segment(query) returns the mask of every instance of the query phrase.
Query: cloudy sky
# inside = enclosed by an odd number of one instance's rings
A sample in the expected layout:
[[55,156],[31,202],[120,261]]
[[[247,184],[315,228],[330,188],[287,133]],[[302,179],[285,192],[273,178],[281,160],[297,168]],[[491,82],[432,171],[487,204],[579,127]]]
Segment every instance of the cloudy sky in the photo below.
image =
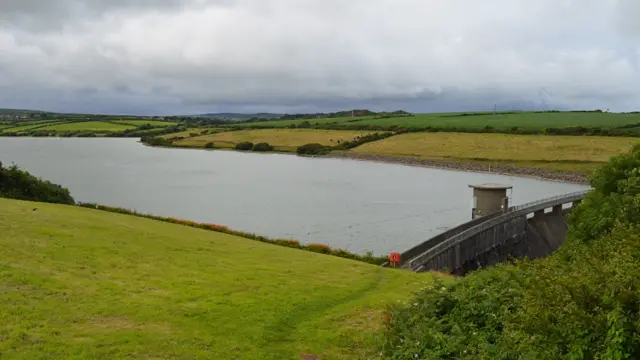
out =
[[640,0],[107,0],[0,0],[0,107],[100,113],[179,114],[228,111],[241,112],[269,111],[273,112],[326,111],[365,107],[379,110],[442,111],[520,108],[607,109],[622,111],[640,109],[640,20]]

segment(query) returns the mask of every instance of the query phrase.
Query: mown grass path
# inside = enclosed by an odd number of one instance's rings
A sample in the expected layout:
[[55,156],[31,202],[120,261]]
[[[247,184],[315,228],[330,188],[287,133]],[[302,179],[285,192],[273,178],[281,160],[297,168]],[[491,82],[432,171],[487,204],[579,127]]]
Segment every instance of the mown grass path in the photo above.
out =
[[376,351],[375,336],[382,323],[383,310],[388,303],[407,300],[413,291],[424,286],[431,276],[382,268],[350,260],[271,245],[233,236],[140,218],[74,207],[0,199],[0,303],[0,358],[5,359],[123,359],[300,359],[303,355],[316,356],[320,359],[367,359]]

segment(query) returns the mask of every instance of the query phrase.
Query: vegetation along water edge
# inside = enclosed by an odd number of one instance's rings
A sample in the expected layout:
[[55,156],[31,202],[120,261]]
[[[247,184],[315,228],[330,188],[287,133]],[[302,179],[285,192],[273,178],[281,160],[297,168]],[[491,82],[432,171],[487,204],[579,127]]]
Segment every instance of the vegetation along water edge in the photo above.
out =
[[391,306],[382,344],[382,358],[391,360],[422,359],[635,359],[640,357],[640,311],[637,305],[640,301],[640,236],[640,145],[632,150],[614,157],[595,172],[589,180],[593,189],[568,217],[569,232],[565,243],[553,254],[545,259],[516,261],[479,270],[448,284],[434,282],[432,286],[418,295],[407,305]]
[[318,253],[325,254],[378,265],[383,264],[388,258],[384,255],[375,256],[372,252],[357,254],[345,250],[332,248],[325,244],[312,243],[308,244],[303,244],[294,239],[273,239],[251,233],[233,230],[225,226],[211,223],[200,223],[187,220],[141,213],[136,211],[122,208],[89,203],[75,202],[68,189],[61,186],[36,177],[15,165],[4,167],[0,162],[0,197],[21,200],[73,205],[85,208],[134,216],[211,231],[222,233],[266,243]]
[[415,114],[404,111],[376,112],[364,109],[313,114],[257,114],[251,117],[227,118],[228,114],[205,116],[138,117],[128,116],[66,114],[27,112],[6,115],[0,122],[0,136],[59,136],[138,137],[147,145],[187,148],[220,149],[260,152],[284,152],[307,156],[326,156],[379,161],[471,171],[480,171],[578,183],[585,183],[587,176],[611,156],[626,151],[640,134],[640,113],[612,113],[600,110],[578,111],[518,111]]
[[586,183],[587,176],[610,157],[625,152],[639,141],[636,137],[515,135],[510,134],[430,133],[358,132],[306,129],[251,129],[201,135],[195,134],[187,139],[164,137],[143,137],[142,142],[150,145],[171,147],[233,149],[249,151],[259,142],[270,146],[273,151],[309,156],[324,156],[378,161],[470,171],[478,171],[521,176],[576,183]]

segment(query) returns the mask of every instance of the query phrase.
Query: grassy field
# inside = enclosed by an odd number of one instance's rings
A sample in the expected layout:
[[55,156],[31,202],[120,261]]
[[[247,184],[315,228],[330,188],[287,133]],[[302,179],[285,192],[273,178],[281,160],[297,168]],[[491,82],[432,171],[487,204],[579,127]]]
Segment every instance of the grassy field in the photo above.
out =
[[462,128],[479,129],[488,126],[498,129],[509,129],[516,127],[523,129],[531,129],[560,128],[576,126],[591,127],[602,127],[609,128],[624,125],[640,123],[640,114],[620,114],[587,112],[583,113],[574,112],[548,113],[540,113],[524,112],[513,114],[492,114],[469,116],[461,116],[461,114],[418,114],[412,117],[381,119],[372,119],[349,123],[355,125],[367,125],[390,126],[397,125],[409,128],[437,127],[448,128]]
[[134,358],[139,359],[256,359],[264,360],[311,359],[370,359],[374,357],[376,333],[382,324],[383,310],[387,303],[408,300],[412,292],[425,284],[432,275],[399,271],[334,257],[276,246],[227,235],[134,217],[75,207],[0,199],[0,303],[0,351],[3,359],[85,358],[98,359]]
[[366,117],[359,117],[355,118],[353,117],[331,118],[306,119],[292,120],[275,120],[263,122],[242,123],[231,125],[234,127],[251,127],[256,126],[272,128],[283,128],[287,127],[291,125],[297,125],[303,122],[307,121],[313,125],[325,125],[334,123],[338,123],[342,124],[347,123],[351,121],[361,121],[375,118],[372,116],[368,116]]
[[450,161],[470,161],[491,162],[521,166],[590,172],[611,157],[627,151],[635,144],[640,143],[640,139],[619,137],[522,135],[490,134],[439,133],[409,133],[395,136],[387,139],[365,144],[352,150],[353,153],[409,157]]
[[241,124],[235,126],[256,126],[283,127],[308,121],[312,124],[324,125],[335,122],[344,126],[361,126],[365,125],[391,127],[396,126],[407,128],[424,128],[428,127],[443,128],[454,128],[479,129],[489,126],[497,129],[508,130],[514,127],[530,130],[542,130],[546,128],[561,128],[578,126],[591,127],[614,128],[620,126],[640,123],[640,113],[629,114],[587,112],[569,112],[547,113],[521,112],[519,113],[484,113],[471,116],[467,116],[462,113],[448,113],[416,114],[411,117],[381,118],[371,117],[321,119],[276,121]]
[[213,128],[191,128],[184,131],[176,133],[167,134],[159,136],[160,138],[164,138],[166,139],[176,137],[190,137],[192,133],[193,134],[201,134],[207,130],[211,133],[222,131],[226,130],[225,129]]
[[300,129],[267,129],[265,130],[247,130],[233,131],[195,137],[177,141],[173,143],[178,146],[202,147],[209,142],[213,142],[216,147],[225,148],[231,148],[241,142],[251,142],[255,143],[266,142],[274,146],[277,151],[295,151],[298,146],[310,143],[319,143],[325,145],[337,145],[339,141],[350,141],[355,137],[365,135],[370,132],[362,131],[343,131]]
[[13,132],[18,133],[34,129],[40,129],[44,128],[47,124],[52,124],[52,125],[62,123],[59,121],[40,121],[36,122],[29,122],[28,124],[24,125],[19,125],[6,128],[3,129],[2,132]]
[[70,132],[81,131],[101,133],[118,132],[138,127],[147,124],[156,127],[164,127],[178,124],[173,122],[138,120],[127,120],[107,122],[108,121],[79,121],[73,122],[70,120],[58,120],[38,120],[25,122],[24,124],[17,123],[12,125],[0,125],[0,131],[5,133],[9,132],[22,133],[32,130],[58,132]]
[[156,127],[166,127],[178,124],[175,122],[147,120],[121,120],[119,121],[113,121],[114,123],[126,125],[128,124],[137,127],[145,125],[150,125]]
[[120,124],[116,124],[107,122],[93,121],[83,122],[60,124],[45,127],[40,130],[61,131],[103,131],[112,132],[121,131],[129,129],[134,129],[134,126]]

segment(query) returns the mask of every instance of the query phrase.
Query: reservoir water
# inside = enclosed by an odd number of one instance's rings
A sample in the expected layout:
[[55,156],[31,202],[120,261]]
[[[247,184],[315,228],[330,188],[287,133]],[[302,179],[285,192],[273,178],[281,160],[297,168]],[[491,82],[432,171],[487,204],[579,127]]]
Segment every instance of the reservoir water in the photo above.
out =
[[217,150],[211,151],[146,147],[135,139],[53,138],[0,138],[0,161],[5,165],[16,164],[35,175],[69,188],[76,201],[91,202],[137,210],[141,212],[224,225],[236,230],[252,232],[269,237],[297,239],[306,243],[322,243],[360,253],[371,251],[378,254],[404,250],[455,225],[470,219],[472,200],[469,184],[491,182],[508,183],[514,186],[511,199],[512,205],[589,188],[585,186],[524,178],[338,159],[318,159],[279,154],[259,154]]

